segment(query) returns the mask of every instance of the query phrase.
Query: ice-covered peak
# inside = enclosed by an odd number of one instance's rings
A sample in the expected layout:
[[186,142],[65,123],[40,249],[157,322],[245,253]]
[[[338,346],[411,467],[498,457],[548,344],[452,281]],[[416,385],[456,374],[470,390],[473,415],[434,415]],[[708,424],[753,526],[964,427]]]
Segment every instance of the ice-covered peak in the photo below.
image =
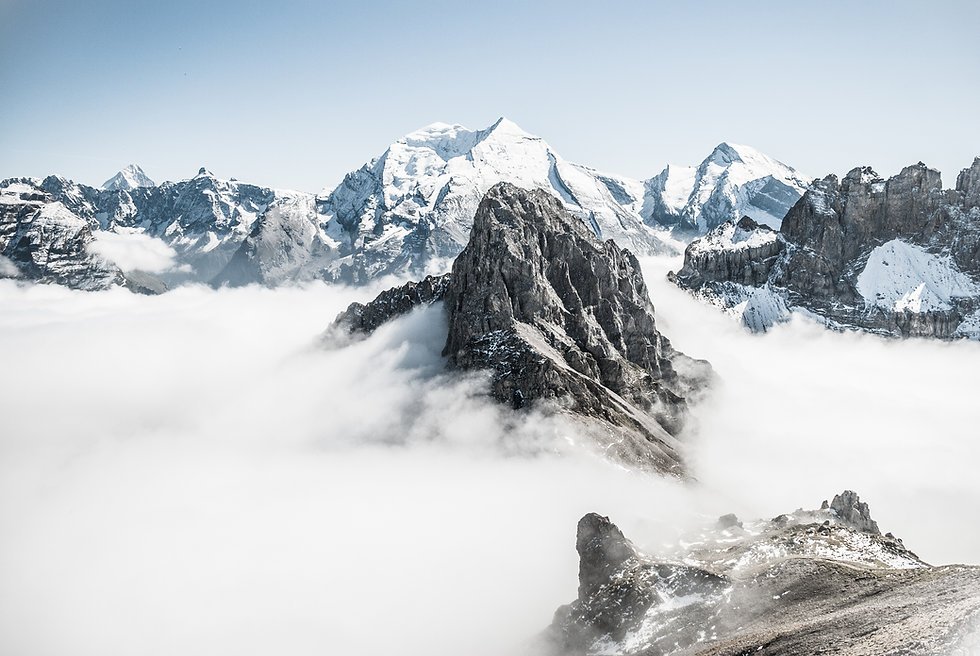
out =
[[536,136],[529,133],[524,130],[518,125],[505,117],[500,117],[488,128],[482,132],[488,135],[493,135],[499,138],[507,137],[516,138],[537,138]]
[[149,187],[157,185],[142,169],[141,167],[135,164],[130,164],[121,170],[115,175],[106,181],[101,187],[106,190],[122,190],[126,191],[142,187]]
[[407,134],[389,148],[389,154],[393,151],[407,150],[413,152],[417,150],[426,150],[435,152],[442,160],[446,160],[463,155],[473,147],[478,139],[478,133],[458,124],[451,124],[436,122]]
[[207,168],[202,166],[195,177],[196,178],[206,177],[213,178],[215,177],[212,172],[210,172]]
[[713,162],[722,165],[728,165],[741,160],[740,149],[753,150],[745,146],[740,146],[726,142],[722,142],[715,147],[709,156],[706,161]]

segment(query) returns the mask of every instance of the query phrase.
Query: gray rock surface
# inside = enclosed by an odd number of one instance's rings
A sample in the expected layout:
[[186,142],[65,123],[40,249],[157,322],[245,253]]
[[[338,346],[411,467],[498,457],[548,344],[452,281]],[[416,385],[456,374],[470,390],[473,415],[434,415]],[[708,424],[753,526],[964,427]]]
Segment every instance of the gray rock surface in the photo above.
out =
[[871,515],[852,491],[834,497],[839,510],[856,510],[858,523],[830,508],[795,512],[769,521],[747,522],[744,527],[715,525],[683,538],[680,546],[656,558],[641,553],[608,518],[591,513],[580,520],[576,540],[580,563],[578,599],[558,610],[542,641],[545,651],[557,654],[613,654],[706,656],[835,654],[844,656],[953,654],[965,645],[980,618],[980,567],[930,566],[904,547],[899,539],[860,527]]
[[494,186],[479,204],[469,242],[446,278],[431,278],[384,293],[366,306],[355,304],[337,319],[348,332],[365,332],[415,306],[444,299],[449,331],[444,351],[450,368],[491,371],[491,395],[517,409],[538,403],[582,420],[607,454],[619,459],[681,475],[683,469],[675,435],[685,419],[689,398],[697,395],[709,381],[711,366],[678,353],[656,327],[653,308],[635,256],[610,241],[601,242],[553,196],[542,191],[527,191],[505,183]]
[[771,324],[797,307],[835,328],[855,328],[886,335],[948,338],[963,337],[980,338],[980,157],[971,166],[960,173],[955,189],[943,189],[939,172],[919,163],[884,181],[868,167],[852,169],[841,181],[833,174],[815,182],[784,218],[777,238],[758,249],[737,249],[723,238],[731,224],[723,225],[687,247],[684,266],[673,278],[677,283],[729,311],[755,296],[778,297],[779,302],[771,303]]

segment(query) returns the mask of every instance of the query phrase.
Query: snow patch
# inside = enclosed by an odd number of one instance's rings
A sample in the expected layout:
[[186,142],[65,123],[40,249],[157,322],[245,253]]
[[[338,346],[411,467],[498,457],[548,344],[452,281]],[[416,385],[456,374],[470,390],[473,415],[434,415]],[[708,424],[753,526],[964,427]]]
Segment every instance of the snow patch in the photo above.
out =
[[980,288],[966,275],[962,273],[949,256],[940,256],[929,253],[924,248],[895,239],[873,249],[864,269],[858,277],[857,288],[867,305],[879,307],[897,312],[908,311],[918,313],[950,310],[955,298],[975,296],[980,294]]

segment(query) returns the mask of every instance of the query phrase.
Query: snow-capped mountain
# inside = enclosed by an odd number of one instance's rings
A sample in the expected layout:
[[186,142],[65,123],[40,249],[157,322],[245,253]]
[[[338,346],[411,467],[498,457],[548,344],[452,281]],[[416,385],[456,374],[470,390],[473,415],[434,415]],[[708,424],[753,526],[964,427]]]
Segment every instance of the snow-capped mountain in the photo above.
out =
[[[164,288],[147,276],[124,274],[121,268],[97,254],[93,248],[97,226],[81,217],[64,203],[42,189],[37,180],[5,180],[0,185],[0,278],[25,278],[39,282],[59,284],[79,289],[96,290],[116,286],[125,286],[141,292],[160,291]],[[73,202],[82,202],[80,198],[72,197]]]
[[[602,240],[609,239],[639,255],[677,251],[668,227],[680,236],[746,213],[768,223],[776,222],[804,186],[794,170],[747,147],[722,144],[697,168],[668,167],[658,176],[645,182],[567,162],[545,141],[503,118],[483,130],[471,130],[459,125],[436,123],[397,139],[384,152],[318,195],[274,189],[218,178],[203,167],[192,179],[155,185],[137,165],[128,166],[98,189],[57,177],[17,180],[48,202],[59,202],[98,236],[139,234],[160,241],[153,247],[160,253],[173,251],[174,267],[162,271],[156,264],[154,274],[169,285],[189,281],[236,285],[254,283],[274,285],[297,280],[320,279],[360,283],[388,274],[419,276],[446,272],[467,241],[477,206],[489,188],[501,181],[550,193]],[[95,249],[109,258],[112,250]]]
[[152,187],[157,185],[137,164],[130,164],[105,182],[102,186],[102,189],[109,190],[124,190],[129,191],[141,187]]
[[726,221],[747,216],[762,224],[778,228],[785,214],[802,195],[808,186],[806,178],[796,170],[748,146],[722,143],[697,167],[668,165],[661,173],[645,182],[645,193],[641,213],[648,223],[675,226],[678,231],[702,234]]
[[682,286],[739,318],[752,330],[765,330],[797,310],[834,328],[855,328],[895,336],[961,337],[980,338],[980,157],[958,175],[956,188],[943,190],[940,173],[919,162],[885,181],[867,167],[853,169],[840,181],[832,175],[816,182],[787,214],[778,233],[749,219],[723,224],[687,246],[684,268],[673,278]]
[[[226,266],[254,226],[267,210],[292,203],[304,207],[304,221],[313,224],[315,212],[312,194],[277,190],[221,179],[202,168],[195,177],[178,182],[166,182],[158,186],[123,189],[97,189],[59,177],[13,179],[0,182],[6,208],[0,228],[7,234],[22,230],[37,207],[51,207],[42,214],[61,217],[59,232],[71,225],[86,226],[82,234],[91,234],[97,240],[100,234],[140,235],[173,252],[175,266],[154,275],[169,285],[187,281],[209,282]],[[7,256],[14,265],[28,265],[20,271],[25,278],[59,282],[81,288],[102,288],[119,283],[119,277],[102,275],[107,252],[94,249],[101,256],[98,267],[91,258],[90,238],[70,238],[66,231],[63,238],[39,241],[30,260],[54,261],[71,251],[79,267],[72,276],[54,277],[30,273],[37,270],[26,259]],[[84,280],[85,267],[91,268],[91,280]],[[50,226],[45,234],[50,236],[54,228]],[[135,274],[127,271],[127,279]]]
[[[528,189],[542,189],[557,197],[601,239],[610,239],[640,254],[669,252],[662,230],[645,224],[639,212],[643,197],[643,185],[639,181],[608,175],[566,161],[543,140],[503,117],[484,130],[471,130],[459,125],[436,123],[400,138],[375,159],[347,175],[339,185],[322,193],[318,205],[324,220],[301,246],[287,236],[286,240],[295,246],[289,258],[293,265],[272,269],[260,281],[274,284],[311,261],[321,277],[357,282],[389,273],[443,273],[467,241],[476,207],[489,188],[502,181]],[[236,272],[222,277],[233,282],[242,271],[259,271],[262,265],[248,264],[245,252],[236,258]],[[242,250],[260,254],[259,244],[281,241],[256,232]],[[275,221],[261,227],[280,235],[291,231]]]

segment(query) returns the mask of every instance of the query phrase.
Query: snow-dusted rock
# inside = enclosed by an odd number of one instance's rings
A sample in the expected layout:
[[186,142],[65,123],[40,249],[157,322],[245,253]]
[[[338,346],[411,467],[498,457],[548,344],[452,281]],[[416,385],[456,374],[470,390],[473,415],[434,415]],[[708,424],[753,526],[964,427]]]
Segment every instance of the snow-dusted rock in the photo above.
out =
[[643,554],[606,518],[590,512],[579,523],[575,542],[580,558],[578,599],[556,611],[554,622],[542,640],[541,651],[564,655],[583,654],[718,656],[740,654],[770,655],[831,653],[847,656],[874,654],[905,654],[909,656],[959,652],[980,617],[980,567],[927,565],[891,534],[880,535],[867,507],[853,492],[845,492],[819,510],[799,510],[768,521],[716,523],[684,537],[676,548],[667,548],[657,557]]

